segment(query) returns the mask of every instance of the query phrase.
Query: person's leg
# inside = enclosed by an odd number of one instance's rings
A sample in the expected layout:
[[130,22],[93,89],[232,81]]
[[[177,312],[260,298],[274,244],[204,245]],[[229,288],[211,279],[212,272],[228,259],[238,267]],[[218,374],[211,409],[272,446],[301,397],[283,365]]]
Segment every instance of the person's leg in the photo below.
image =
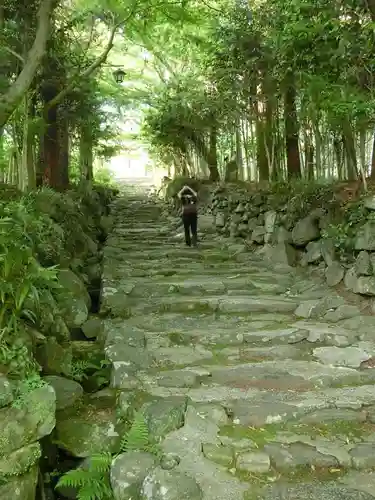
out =
[[183,224],[184,228],[185,236],[185,242],[187,246],[191,246],[190,227],[190,221],[189,214],[183,214],[182,217]]
[[190,224],[192,235],[192,243],[195,247],[197,245],[198,241],[197,232],[197,228],[198,218],[197,214],[192,214]]

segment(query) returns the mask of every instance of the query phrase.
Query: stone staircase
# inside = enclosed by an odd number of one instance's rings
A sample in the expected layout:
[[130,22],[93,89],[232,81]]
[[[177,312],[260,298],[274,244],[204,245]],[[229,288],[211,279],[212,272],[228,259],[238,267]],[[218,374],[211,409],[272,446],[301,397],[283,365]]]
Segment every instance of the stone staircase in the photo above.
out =
[[[319,319],[298,318],[294,312],[317,300],[329,307],[345,307],[345,301],[320,282],[299,271],[273,264],[255,253],[245,252],[243,246],[203,233],[199,249],[185,248],[181,237],[177,237],[176,221],[162,215],[163,207],[154,200],[142,198],[144,186],[131,188],[113,203],[114,228],[105,246],[101,311],[106,316],[104,338],[106,355],[112,364],[112,385],[118,392],[121,409],[135,407],[143,409],[149,420],[150,432],[159,437],[169,466],[162,463],[151,474],[145,461],[141,499],[154,500],[275,500],[311,499],[318,500],[372,500],[375,493],[375,371],[367,368],[375,355],[374,322],[372,317],[360,316],[333,324]],[[130,484],[127,457],[120,467],[114,464],[111,477],[116,500],[124,499]]]

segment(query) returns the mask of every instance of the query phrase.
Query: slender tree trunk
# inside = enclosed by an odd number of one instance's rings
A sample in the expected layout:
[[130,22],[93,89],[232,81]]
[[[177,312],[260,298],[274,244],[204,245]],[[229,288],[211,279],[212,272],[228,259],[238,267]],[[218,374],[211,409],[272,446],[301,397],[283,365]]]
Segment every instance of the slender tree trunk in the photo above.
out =
[[287,86],[284,98],[284,112],[285,132],[288,178],[297,178],[301,177],[301,167],[299,147],[299,130],[296,106],[296,91],[295,84],[291,75],[287,79]]
[[91,128],[88,123],[82,123],[80,131],[80,158],[81,178],[90,181],[93,179],[93,140]]
[[34,148],[34,136],[31,129],[29,122],[33,112],[33,107],[29,96],[26,92],[24,102],[24,125],[23,136],[22,159],[22,170],[27,176],[27,189],[30,191],[36,188],[36,175],[34,163],[33,146]]
[[312,139],[311,131],[309,126],[306,126],[305,131],[305,175],[308,180],[314,180],[314,147]]
[[[58,140],[59,146],[59,169],[60,177],[59,179],[61,188],[66,189],[69,187],[69,122],[67,116],[66,109],[61,106],[59,107],[58,126],[58,130],[59,136]],[[92,169],[92,162],[91,164],[91,171]]]
[[375,132],[374,130],[373,137],[372,153],[371,158],[371,171],[370,176],[372,180],[375,180]]
[[357,171],[357,161],[356,152],[355,141],[352,128],[349,122],[345,121],[343,125],[343,139],[346,156],[348,173],[348,180],[356,180],[358,176]]
[[208,163],[208,168],[210,173],[209,177],[211,181],[218,181],[220,178],[218,169],[217,148],[217,128],[213,125],[210,132],[209,142]]

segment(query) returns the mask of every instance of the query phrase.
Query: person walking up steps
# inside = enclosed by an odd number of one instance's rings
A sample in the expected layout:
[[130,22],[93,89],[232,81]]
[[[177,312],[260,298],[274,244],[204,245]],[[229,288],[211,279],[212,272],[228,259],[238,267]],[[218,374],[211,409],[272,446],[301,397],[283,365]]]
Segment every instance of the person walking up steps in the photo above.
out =
[[178,196],[180,198],[182,205],[182,221],[184,226],[185,236],[185,241],[187,246],[197,246],[197,224],[198,220],[197,205],[197,194],[189,185],[184,185],[182,189],[179,191]]

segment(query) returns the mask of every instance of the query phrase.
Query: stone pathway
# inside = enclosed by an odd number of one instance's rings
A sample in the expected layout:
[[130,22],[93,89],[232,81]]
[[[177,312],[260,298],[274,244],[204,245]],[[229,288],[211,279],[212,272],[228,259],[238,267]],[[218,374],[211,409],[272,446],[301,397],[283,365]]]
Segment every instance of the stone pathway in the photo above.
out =
[[[152,434],[160,436],[163,450],[176,458],[174,473],[187,473],[199,486],[198,490],[180,483],[178,493],[143,497],[152,499],[255,500],[307,499],[322,500],[371,500],[375,497],[375,372],[372,368],[375,351],[374,318],[344,312],[351,308],[323,284],[298,271],[277,267],[256,254],[241,252],[242,246],[206,233],[199,249],[186,249],[170,218],[163,218],[161,207],[150,201],[139,199],[136,194],[118,198],[113,205],[114,228],[104,251],[102,313],[107,315],[105,322],[105,350],[112,364],[112,385],[120,391],[119,403],[123,409],[134,405],[148,413]],[[328,321],[336,313],[335,322]]]

